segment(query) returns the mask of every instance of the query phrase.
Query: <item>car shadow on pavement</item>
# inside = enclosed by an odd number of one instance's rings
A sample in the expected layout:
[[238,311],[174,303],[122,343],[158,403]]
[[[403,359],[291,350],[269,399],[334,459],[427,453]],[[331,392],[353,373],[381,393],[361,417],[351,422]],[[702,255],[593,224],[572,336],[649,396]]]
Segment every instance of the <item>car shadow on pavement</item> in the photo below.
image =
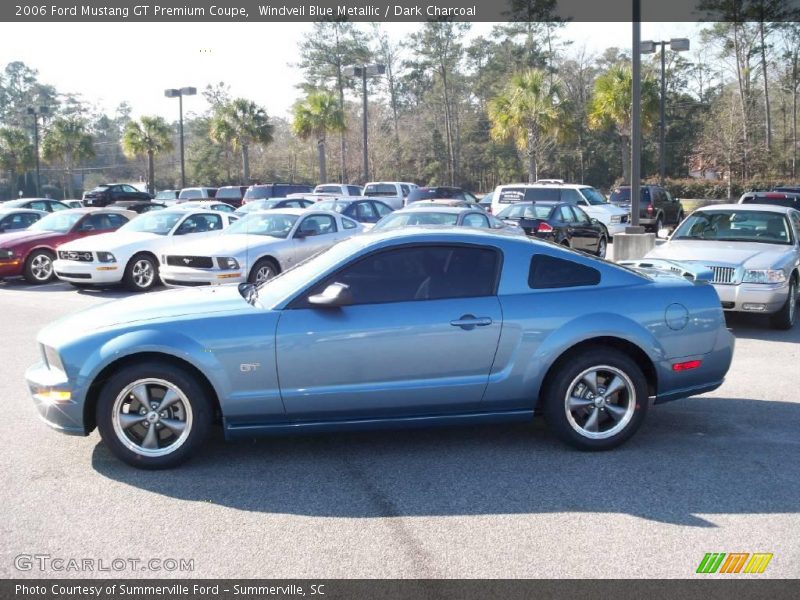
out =
[[726,314],[726,322],[728,327],[737,338],[767,341],[789,342],[800,343],[800,323],[796,323],[792,329],[786,330],[780,330],[772,328],[770,324],[769,316],[757,314],[735,313]]
[[[0,281],[0,290],[3,290],[40,293],[44,292],[61,294],[66,293],[76,294],[108,299],[119,299],[137,295],[139,293],[127,291],[119,285],[95,286],[84,288],[77,288],[66,282],[61,281],[57,281],[45,284],[31,284],[22,279],[17,278],[15,279],[9,279]],[[150,293],[169,290],[169,288],[158,286],[146,293]]]
[[789,458],[800,451],[795,425],[800,421],[800,404],[710,397],[699,397],[655,407],[633,441],[611,452],[583,453],[564,446],[551,435],[538,417],[533,424],[282,437],[225,443],[218,434],[195,459],[174,470],[149,472],[133,469],[115,459],[101,442],[93,450],[93,467],[104,477],[161,495],[192,501],[208,502],[247,511],[317,516],[367,518],[405,516],[482,515],[575,512],[620,513],[671,524],[714,528],[714,514],[797,513],[800,509],[800,462]]

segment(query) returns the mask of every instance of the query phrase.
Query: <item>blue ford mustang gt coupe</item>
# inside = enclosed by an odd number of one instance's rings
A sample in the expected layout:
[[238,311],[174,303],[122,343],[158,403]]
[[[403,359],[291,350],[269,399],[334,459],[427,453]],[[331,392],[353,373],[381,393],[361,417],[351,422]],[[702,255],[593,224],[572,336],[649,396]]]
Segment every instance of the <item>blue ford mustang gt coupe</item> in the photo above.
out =
[[650,405],[719,388],[732,360],[733,340],[708,273],[687,271],[675,264],[624,267],[544,242],[487,230],[410,228],[352,237],[258,287],[247,284],[176,290],[107,303],[67,317],[45,328],[39,335],[42,359],[25,374],[38,411],[48,424],[64,433],[87,435],[97,426],[106,445],[123,461],[141,468],[171,468],[198,451],[212,426],[220,421],[227,438],[273,433],[527,420],[540,410],[556,435],[581,450],[608,450],[628,440],[640,426]]

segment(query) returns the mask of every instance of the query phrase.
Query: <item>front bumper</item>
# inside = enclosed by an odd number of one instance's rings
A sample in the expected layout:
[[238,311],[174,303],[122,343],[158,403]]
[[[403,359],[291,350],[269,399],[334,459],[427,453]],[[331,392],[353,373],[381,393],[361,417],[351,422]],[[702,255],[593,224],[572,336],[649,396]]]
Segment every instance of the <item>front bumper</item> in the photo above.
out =
[[733,285],[712,284],[719,296],[724,310],[736,312],[762,313],[766,314],[778,312],[783,306],[788,298],[789,288],[788,282],[778,284],[752,284],[744,283]]
[[54,271],[59,279],[70,282],[93,284],[106,284],[117,283],[122,280],[124,272],[124,266],[114,263],[86,262],[58,259],[53,262]]
[[14,257],[16,258],[0,259],[0,278],[7,277],[14,277],[22,275],[24,262],[20,257]]
[[603,223],[608,232],[609,236],[614,237],[613,236],[624,233],[626,229],[629,225],[629,223],[609,223]]
[[159,269],[159,273],[163,283],[168,286],[173,287],[228,284],[246,282],[246,277],[243,269],[233,270],[209,269],[199,269],[188,267],[171,266],[162,264]]
[[24,375],[40,418],[51,427],[66,434],[75,435],[88,435],[84,422],[83,407],[83,399],[76,397],[75,391],[64,373],[56,369],[51,369],[43,362],[39,362],[28,369]]

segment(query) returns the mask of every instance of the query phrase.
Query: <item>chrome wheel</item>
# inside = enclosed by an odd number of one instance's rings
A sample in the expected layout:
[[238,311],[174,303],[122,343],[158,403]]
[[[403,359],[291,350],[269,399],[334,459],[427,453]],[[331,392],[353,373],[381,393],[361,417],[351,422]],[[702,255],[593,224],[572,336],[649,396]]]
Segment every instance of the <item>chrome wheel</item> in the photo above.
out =
[[45,253],[38,253],[31,260],[30,269],[34,279],[40,282],[46,282],[53,276],[53,265],[51,257]]
[[192,428],[193,414],[191,406],[184,392],[175,385],[163,379],[149,378],[137,380],[129,384],[117,395],[112,408],[112,423],[114,432],[121,443],[131,451],[142,456],[151,457],[165,456],[174,452],[183,445],[189,436]]
[[605,258],[607,251],[607,240],[602,236],[598,244],[597,256],[601,258]]
[[135,285],[141,288],[147,288],[151,286],[155,278],[155,268],[152,263],[153,262],[143,258],[136,261],[133,266],[131,274]]
[[266,265],[261,267],[260,267],[256,273],[256,284],[260,284],[270,279],[274,276],[274,272],[271,266]]
[[567,388],[564,404],[567,420],[571,427],[583,437],[591,439],[607,439],[624,430],[633,417],[636,406],[636,395],[635,388],[630,378],[618,368],[607,365],[601,365],[588,368],[575,377]]
[[796,310],[797,300],[798,302],[796,285],[794,282],[790,285],[789,292],[789,321],[790,325],[794,325],[795,321]]

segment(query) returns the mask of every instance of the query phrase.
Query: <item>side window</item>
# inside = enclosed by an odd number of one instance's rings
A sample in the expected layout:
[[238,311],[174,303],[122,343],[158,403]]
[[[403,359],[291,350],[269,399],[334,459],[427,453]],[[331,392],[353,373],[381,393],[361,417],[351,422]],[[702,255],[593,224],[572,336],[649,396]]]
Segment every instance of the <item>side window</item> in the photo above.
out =
[[373,207],[377,214],[378,214],[379,218],[384,216],[392,212],[391,208],[382,203],[378,202],[374,202]]
[[[800,237],[800,212],[796,211],[790,211],[790,217],[793,222],[795,230],[795,234]],[[795,241],[797,242],[797,238]]]
[[463,226],[467,227],[471,227],[488,228],[489,224],[488,218],[484,215],[478,214],[469,214],[464,217],[463,222]]
[[410,189],[408,185],[400,185],[403,197],[405,197],[409,195],[410,191]]
[[579,207],[575,206],[572,209],[578,223],[582,225],[590,225],[591,221],[590,217]]
[[371,255],[352,264],[313,289],[312,294],[321,292],[328,285],[335,282],[349,285],[355,304],[371,304],[452,298],[490,296],[495,293],[496,278],[498,266],[498,255],[494,250],[476,247],[417,246],[387,250]]
[[355,206],[355,213],[354,217],[357,221],[366,222],[374,222],[378,219],[372,207],[371,203],[367,202],[358,202]]
[[128,222],[128,218],[127,220],[123,215],[111,214],[107,215],[109,227],[111,229],[116,229]]
[[569,206],[561,205],[558,210],[559,220],[563,222],[568,223],[575,222],[575,218]]
[[644,185],[641,189],[641,202],[644,204],[649,204],[651,201],[651,195],[650,188]]
[[464,191],[463,194],[465,200],[472,203],[477,203],[479,202],[478,198],[471,193],[467,191]]
[[[54,202],[50,202],[45,205],[48,206],[50,211],[54,212],[67,209],[68,207],[60,203]],[[44,209],[47,210],[49,209]]]
[[349,195],[353,196],[357,196],[361,195],[359,188],[355,186],[347,186]]
[[532,258],[529,271],[528,284],[531,289],[550,289],[597,285],[600,281],[600,272],[596,269],[568,260],[537,253]]
[[184,220],[176,232],[176,235],[182,235],[214,231],[222,229],[222,220],[219,215],[200,214],[193,215]]
[[106,215],[97,214],[86,217],[81,224],[79,231],[97,231],[107,229],[109,229]]
[[560,198],[562,202],[566,202],[570,204],[577,205],[587,205],[588,203],[578,191],[574,189],[562,189]]
[[124,186],[121,186],[123,191],[127,193],[136,193],[139,191],[137,190],[131,186],[127,185],[122,185]]
[[327,215],[315,215],[304,218],[297,230],[304,232],[306,236],[313,236],[329,234],[337,231],[336,223],[334,217]]
[[49,210],[48,203],[41,201],[35,201],[30,204],[30,208],[37,209],[35,210],[47,211]]
[[342,218],[343,228],[344,229],[353,229],[357,228],[357,222],[352,220],[348,218]]

